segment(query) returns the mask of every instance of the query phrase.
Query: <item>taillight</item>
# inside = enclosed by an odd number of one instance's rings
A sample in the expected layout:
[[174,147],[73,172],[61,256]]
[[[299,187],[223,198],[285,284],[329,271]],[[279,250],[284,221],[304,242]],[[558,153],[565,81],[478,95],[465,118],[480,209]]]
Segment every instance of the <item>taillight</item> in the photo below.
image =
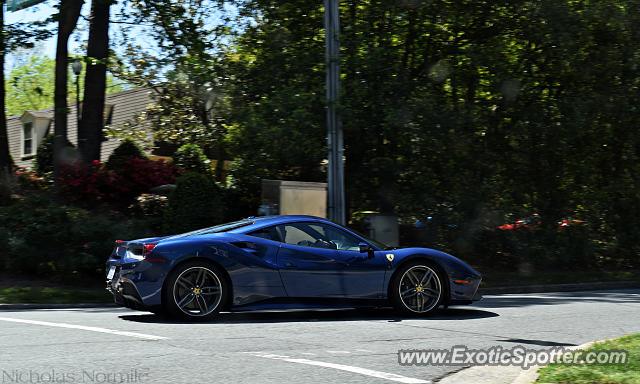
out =
[[152,252],[152,251],[156,246],[158,244],[154,243],[149,243],[151,244],[143,244],[143,249],[142,256],[145,257]]

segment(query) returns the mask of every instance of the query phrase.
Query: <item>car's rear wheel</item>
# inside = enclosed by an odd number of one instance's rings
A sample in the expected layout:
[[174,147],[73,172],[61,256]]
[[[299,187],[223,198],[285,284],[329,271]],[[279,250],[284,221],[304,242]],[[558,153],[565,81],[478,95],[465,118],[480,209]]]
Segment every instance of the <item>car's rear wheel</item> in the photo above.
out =
[[431,313],[437,309],[443,300],[445,291],[442,278],[434,264],[424,261],[411,262],[404,266],[395,274],[391,284],[389,295],[394,307],[400,312],[404,314],[415,315],[425,315]]
[[190,320],[208,320],[213,318],[225,304],[226,291],[228,287],[224,276],[215,265],[201,261],[184,263],[171,272],[168,278],[164,296],[165,307],[168,313],[174,317]]

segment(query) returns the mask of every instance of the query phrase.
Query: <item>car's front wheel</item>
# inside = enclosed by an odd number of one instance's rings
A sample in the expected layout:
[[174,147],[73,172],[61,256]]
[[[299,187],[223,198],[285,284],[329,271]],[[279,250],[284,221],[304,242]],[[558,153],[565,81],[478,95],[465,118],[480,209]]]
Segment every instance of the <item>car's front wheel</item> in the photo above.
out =
[[389,295],[394,307],[400,312],[404,314],[415,315],[425,315],[435,311],[442,302],[444,298],[444,289],[442,278],[433,264],[425,261],[416,261],[409,263],[401,268],[395,275],[391,283]]
[[223,274],[213,264],[201,261],[196,261],[183,264],[174,269],[168,277],[164,297],[165,307],[168,313],[174,317],[190,320],[208,320],[213,318],[225,304],[225,299],[228,287]]

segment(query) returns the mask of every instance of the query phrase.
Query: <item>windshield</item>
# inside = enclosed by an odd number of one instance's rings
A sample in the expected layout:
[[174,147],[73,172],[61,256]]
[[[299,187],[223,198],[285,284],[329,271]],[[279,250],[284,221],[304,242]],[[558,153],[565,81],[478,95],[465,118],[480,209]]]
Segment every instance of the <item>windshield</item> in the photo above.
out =
[[388,250],[395,249],[395,247],[391,247],[379,241],[375,240],[372,239],[367,236],[363,235],[362,233],[352,228],[348,228],[349,230],[363,238],[374,245],[382,250]]

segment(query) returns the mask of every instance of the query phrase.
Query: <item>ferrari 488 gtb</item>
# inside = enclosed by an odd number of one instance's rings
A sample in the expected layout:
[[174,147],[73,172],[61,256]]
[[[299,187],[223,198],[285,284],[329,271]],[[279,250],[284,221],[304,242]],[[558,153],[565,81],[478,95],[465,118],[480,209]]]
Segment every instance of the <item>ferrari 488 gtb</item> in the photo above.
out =
[[126,241],[118,241],[107,263],[107,284],[117,303],[132,308],[161,312],[184,319],[212,319],[221,310],[374,306],[392,305],[403,314],[427,314],[442,306],[470,303],[480,298],[476,292],[481,279],[481,275],[459,259],[440,251],[424,248],[392,249],[324,219],[307,216],[274,216],[250,218],[174,236]]

